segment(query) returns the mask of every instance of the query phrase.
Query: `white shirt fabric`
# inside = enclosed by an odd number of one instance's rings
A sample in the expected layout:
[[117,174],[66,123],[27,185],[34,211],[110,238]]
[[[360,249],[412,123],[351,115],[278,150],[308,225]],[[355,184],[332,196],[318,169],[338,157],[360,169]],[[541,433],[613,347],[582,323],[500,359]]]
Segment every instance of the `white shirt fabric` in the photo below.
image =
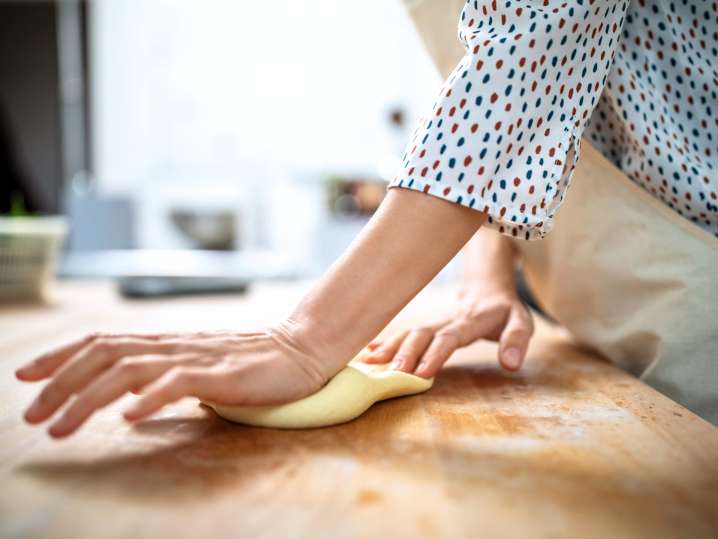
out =
[[565,197],[580,154],[580,139],[584,135],[627,176],[680,214],[718,236],[718,2],[642,0],[575,0],[570,2],[550,0],[467,0],[459,19],[458,36],[466,53],[445,81],[430,112],[422,117],[407,145],[402,164],[389,186],[416,190],[487,213],[489,227],[526,240],[539,239],[551,230],[555,215]]

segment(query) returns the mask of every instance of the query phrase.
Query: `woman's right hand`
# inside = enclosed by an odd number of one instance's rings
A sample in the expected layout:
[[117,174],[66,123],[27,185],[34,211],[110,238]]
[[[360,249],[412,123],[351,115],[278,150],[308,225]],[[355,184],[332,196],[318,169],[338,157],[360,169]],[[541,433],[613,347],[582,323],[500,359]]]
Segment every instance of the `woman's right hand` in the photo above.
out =
[[456,349],[467,346],[481,338],[499,342],[498,359],[501,366],[508,370],[514,371],[520,368],[525,358],[529,342],[534,330],[533,320],[530,311],[520,299],[514,286],[498,286],[460,292],[455,306],[449,316],[437,323],[406,330],[385,339],[376,339],[368,345],[370,352],[365,358],[366,363],[392,363],[391,368],[429,378],[435,376]]
[[19,369],[16,374],[20,380],[28,382],[49,380],[24,415],[31,424],[43,423],[64,407],[64,412],[53,423],[48,432],[55,437],[65,437],[77,430],[96,410],[113,402],[130,391],[143,391],[142,395],[124,415],[127,420],[138,421],[184,396],[193,396],[215,404],[244,406],[282,403],[298,399],[318,391],[347,361],[326,361],[303,343],[297,335],[297,325],[289,319],[257,331],[235,331],[159,334],[107,335],[93,335],[46,353]]

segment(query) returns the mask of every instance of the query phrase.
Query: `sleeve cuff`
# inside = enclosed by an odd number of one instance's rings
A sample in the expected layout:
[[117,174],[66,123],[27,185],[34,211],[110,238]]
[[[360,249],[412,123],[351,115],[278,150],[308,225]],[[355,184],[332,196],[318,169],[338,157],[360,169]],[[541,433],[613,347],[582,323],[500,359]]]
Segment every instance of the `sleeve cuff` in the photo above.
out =
[[[553,146],[559,150],[551,155],[538,155],[534,157],[541,162],[550,159],[553,164],[552,181],[546,182],[547,192],[538,204],[530,206],[525,203],[516,203],[511,200],[502,200],[496,193],[506,190],[508,194],[510,183],[515,189],[517,181],[521,183],[521,178],[531,177],[532,169],[531,165],[526,165],[523,170],[516,170],[514,178],[499,178],[492,180],[485,186],[475,185],[465,177],[460,167],[445,169],[435,174],[430,174],[429,170],[416,170],[412,167],[402,169],[387,186],[387,190],[396,187],[422,192],[487,214],[488,218],[484,226],[493,229],[502,234],[527,240],[540,240],[552,230],[556,213],[562,205],[580,155],[580,137],[576,136],[576,128],[569,123],[563,130],[563,140]],[[497,190],[491,182],[497,182]]]

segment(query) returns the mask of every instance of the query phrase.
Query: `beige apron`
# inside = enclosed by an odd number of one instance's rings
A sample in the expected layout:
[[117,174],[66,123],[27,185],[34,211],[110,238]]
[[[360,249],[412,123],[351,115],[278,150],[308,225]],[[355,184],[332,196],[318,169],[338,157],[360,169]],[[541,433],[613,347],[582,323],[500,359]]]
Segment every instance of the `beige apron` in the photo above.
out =
[[[527,281],[542,307],[573,334],[576,340],[590,347],[714,424],[718,424],[718,239],[683,218],[638,186],[583,139],[580,158],[564,203],[557,215],[554,229],[545,239],[538,241],[515,241],[521,252]],[[405,0],[406,6],[423,41],[442,75],[447,77],[465,52],[457,37],[457,22],[465,0]]]

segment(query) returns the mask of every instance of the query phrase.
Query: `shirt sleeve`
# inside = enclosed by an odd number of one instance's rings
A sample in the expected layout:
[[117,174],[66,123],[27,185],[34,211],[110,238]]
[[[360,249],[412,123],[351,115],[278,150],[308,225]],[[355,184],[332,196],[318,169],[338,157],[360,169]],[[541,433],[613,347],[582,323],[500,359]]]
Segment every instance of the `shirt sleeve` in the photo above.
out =
[[487,213],[487,225],[503,233],[529,240],[542,238],[552,228],[554,216],[562,202],[579,157],[581,136],[605,84],[621,32],[628,0],[572,1],[534,0],[515,1],[467,0],[459,18],[458,37],[465,49],[464,56],[443,84],[431,111],[420,119],[408,143],[398,172],[386,189],[397,187],[420,191]]

